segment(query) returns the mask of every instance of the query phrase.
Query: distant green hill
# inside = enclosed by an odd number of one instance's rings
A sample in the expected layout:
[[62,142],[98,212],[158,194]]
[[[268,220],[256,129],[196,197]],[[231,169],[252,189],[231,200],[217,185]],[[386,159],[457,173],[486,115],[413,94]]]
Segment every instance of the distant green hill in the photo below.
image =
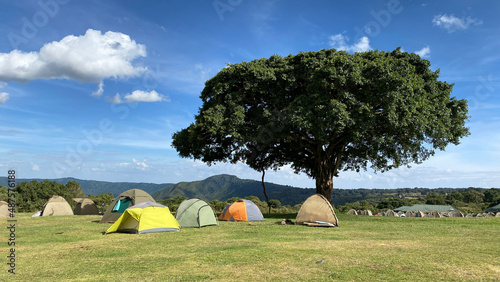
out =
[[[241,179],[235,176],[229,175],[216,175],[200,181],[188,182],[181,182],[159,191],[153,193],[152,196],[157,200],[165,199],[183,196],[183,197],[192,198],[194,197],[203,199],[207,201],[217,200],[224,201],[233,197],[239,197],[243,198],[249,196],[256,196],[261,200],[265,200],[263,192],[262,185],[260,181]],[[265,182],[265,186],[269,199],[278,199],[284,205],[295,205],[301,203],[311,195],[315,193],[315,189],[305,189]]]

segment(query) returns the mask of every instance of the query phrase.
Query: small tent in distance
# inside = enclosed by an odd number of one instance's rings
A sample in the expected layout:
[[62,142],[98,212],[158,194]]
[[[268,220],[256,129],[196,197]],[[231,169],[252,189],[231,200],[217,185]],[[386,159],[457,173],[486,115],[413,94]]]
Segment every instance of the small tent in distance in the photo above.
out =
[[112,223],[116,221],[123,213],[127,208],[144,202],[156,202],[147,192],[139,189],[131,189],[122,193],[117,197],[113,200],[104,213],[102,219],[101,217],[100,223]]
[[304,202],[299,211],[296,218],[296,224],[299,224],[311,226],[332,227],[338,226],[338,220],[332,206],[327,199],[323,196],[319,194],[316,194],[311,196]]
[[177,209],[176,214],[176,219],[179,223],[181,227],[200,227],[213,225],[217,225],[218,223],[212,208],[205,201],[195,198],[187,199],[180,203]]
[[45,204],[41,212],[41,216],[55,216],[74,215],[73,211],[71,207],[67,201],[62,197],[60,196],[55,195],[49,199]]
[[225,206],[223,210],[218,219],[225,221],[263,221],[264,218],[259,208],[250,200],[243,199],[234,202]]
[[4,201],[0,201],[0,218],[8,218],[10,217],[9,206],[8,208],[8,203]]
[[168,207],[155,202],[143,202],[127,208],[124,212],[114,224],[110,226],[106,232],[106,234],[115,232],[139,234],[160,232],[179,231],[180,227],[177,221],[171,213]]
[[76,198],[72,199],[76,202],[76,205],[73,211],[75,215],[98,215],[99,211],[97,207],[93,201],[87,198]]

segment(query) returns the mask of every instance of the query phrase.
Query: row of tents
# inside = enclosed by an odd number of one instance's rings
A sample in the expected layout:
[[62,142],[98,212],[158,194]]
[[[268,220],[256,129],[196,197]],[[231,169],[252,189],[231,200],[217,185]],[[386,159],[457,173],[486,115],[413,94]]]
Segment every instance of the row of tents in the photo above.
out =
[[33,217],[40,216],[52,216],[75,215],[98,215],[99,211],[97,207],[93,201],[87,198],[76,198],[72,199],[76,202],[75,208],[73,210],[69,204],[64,197],[55,195],[48,200],[43,206],[42,210],[34,214]]
[[[143,192],[138,191],[126,191],[130,194],[122,194],[113,201],[104,214],[100,222],[108,222],[114,224],[106,230],[106,234],[117,232],[128,233],[135,233],[139,234],[156,232],[179,231],[181,227],[200,227],[214,225],[218,225],[217,220],[212,208],[205,202],[199,199],[187,199],[182,202],[177,209],[175,218],[167,207],[157,203],[147,197],[132,197]],[[306,200],[299,211],[296,220],[296,224],[301,224],[311,226],[318,226],[333,227],[338,226],[338,220],[330,203],[322,195],[313,195]],[[242,199],[226,205],[221,214],[219,215],[218,220],[229,221],[263,221],[264,218],[259,208],[250,200]],[[147,201],[136,204],[141,200]],[[117,217],[116,221],[112,221]]]
[[[156,202],[147,192],[139,189],[131,189],[124,192],[114,199],[103,214],[100,223],[113,223],[106,233],[120,232],[129,233],[149,233],[154,232],[177,231],[182,227],[200,227],[218,224],[214,211],[207,203],[199,199],[187,199],[181,203],[177,209],[175,217],[170,212],[169,208]],[[338,220],[330,203],[322,195],[316,194],[306,200],[299,211],[296,220],[296,224],[315,226],[333,227],[338,226]],[[264,218],[260,210],[252,201],[244,199],[226,205],[218,219],[225,221],[263,221]],[[45,205],[39,215],[43,216],[70,215],[74,214],[65,199],[59,196],[53,196]],[[86,210],[85,199],[77,199],[77,206],[75,210]],[[89,200],[93,205],[97,209],[93,201]]]
[[[420,204],[416,204],[412,206],[402,206],[393,210],[390,209],[386,211],[375,214],[375,216],[383,216],[406,217],[436,218],[449,217],[483,217],[500,216],[500,204],[496,206],[484,210],[489,212],[474,214],[469,214],[465,215],[460,211],[449,205],[434,205]],[[373,216],[373,213],[369,210],[360,210],[350,209],[347,214],[354,215],[366,215]],[[498,209],[498,211],[495,215],[495,213]]]

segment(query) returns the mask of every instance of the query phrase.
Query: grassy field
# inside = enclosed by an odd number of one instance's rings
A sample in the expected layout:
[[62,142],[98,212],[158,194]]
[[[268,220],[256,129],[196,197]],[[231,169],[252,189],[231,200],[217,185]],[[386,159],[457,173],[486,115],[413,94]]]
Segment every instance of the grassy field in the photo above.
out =
[[[98,224],[99,216],[73,216],[32,218],[22,213],[17,219],[16,242],[16,275],[8,273],[7,256],[9,252],[6,227],[1,230],[0,255],[3,259],[0,281],[46,281],[63,280],[156,281],[235,280],[255,281],[270,280],[351,281],[429,281],[500,280],[500,218],[401,218],[339,215],[340,228],[318,228],[278,224],[285,215],[268,216],[264,222],[220,222],[220,226],[184,229],[179,232],[174,232],[134,235],[128,234],[103,234],[110,224]],[[294,214],[287,217],[294,220]],[[316,264],[322,258],[324,263]]]

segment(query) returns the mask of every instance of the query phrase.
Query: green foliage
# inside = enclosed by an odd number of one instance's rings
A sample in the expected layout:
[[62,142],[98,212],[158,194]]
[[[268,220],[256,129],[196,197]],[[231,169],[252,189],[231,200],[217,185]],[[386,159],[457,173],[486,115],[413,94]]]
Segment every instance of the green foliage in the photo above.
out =
[[275,169],[287,163],[297,172],[303,172],[316,180],[316,191],[330,199],[332,191],[332,177],[344,170],[360,171],[368,167],[381,171],[422,162],[434,154],[434,150],[444,150],[448,144],[459,144],[459,139],[470,134],[464,123],[467,119],[467,102],[450,97],[453,85],[438,80],[439,71],[430,71],[430,62],[417,55],[403,52],[398,48],[392,52],[373,51],[351,55],[345,52],[332,49],[315,52],[306,52],[286,57],[278,56],[230,65],[223,69],[214,77],[207,81],[201,95],[202,105],[194,123],[173,135],[173,145],[182,157],[198,159],[209,164],[220,161],[234,162],[243,161],[255,170]]
[[[98,195],[88,195],[88,198],[92,200],[96,205],[101,212],[104,212],[114,199],[114,197],[112,193],[102,193]],[[102,205],[104,202],[104,208],[103,205]]]
[[75,181],[69,181],[65,186],[67,190],[69,197],[76,198],[83,198],[85,197],[85,193],[83,191],[79,183]]
[[6,201],[7,203],[8,199],[8,187],[7,187],[0,185],[0,201]]
[[445,195],[434,193],[432,193],[426,196],[426,204],[437,205],[444,205],[446,204],[446,200]]
[[157,201],[157,202],[166,206],[169,207],[169,208],[171,212],[175,212],[182,201],[186,200],[188,198],[181,196],[179,197],[178,197],[162,200]]
[[74,206],[73,196],[76,194],[81,195],[78,191],[79,183],[73,183],[68,186],[58,183],[54,181],[44,180],[41,182],[34,180],[30,182],[22,182],[18,184],[14,190],[16,193],[16,202],[19,212],[32,212],[37,210],[41,210],[48,199],[55,195],[63,196],[69,204]]
[[216,213],[221,213],[226,205],[227,204],[226,202],[222,202],[218,200],[213,200],[208,203],[213,209]]
[[272,200],[271,201],[270,199],[269,204],[272,209],[278,209],[282,207],[280,206],[282,206],[280,201],[275,199]]

